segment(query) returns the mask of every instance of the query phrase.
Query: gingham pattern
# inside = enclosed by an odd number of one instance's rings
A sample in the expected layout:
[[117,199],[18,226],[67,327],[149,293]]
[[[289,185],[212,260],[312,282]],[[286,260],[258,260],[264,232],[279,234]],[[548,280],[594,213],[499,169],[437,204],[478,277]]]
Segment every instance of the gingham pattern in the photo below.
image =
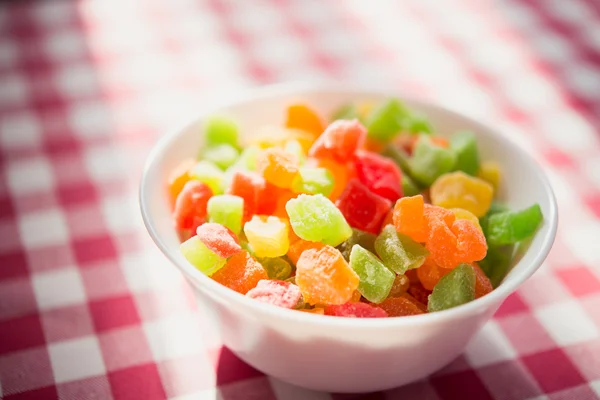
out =
[[429,379],[367,398],[469,399],[600,399],[600,145],[596,129],[600,124],[600,7],[595,0],[496,0],[429,1],[209,0],[1,2],[0,17],[0,397],[7,399],[163,399],[324,399],[359,398],[298,389],[255,371],[224,348],[179,273],[155,250],[141,224],[135,195],[142,163],[157,135],[224,94],[254,85],[291,80],[330,79],[391,87],[436,101],[497,126],[520,141],[546,166],[558,197],[561,219],[556,245],[542,269],[517,292],[511,296],[458,360]]

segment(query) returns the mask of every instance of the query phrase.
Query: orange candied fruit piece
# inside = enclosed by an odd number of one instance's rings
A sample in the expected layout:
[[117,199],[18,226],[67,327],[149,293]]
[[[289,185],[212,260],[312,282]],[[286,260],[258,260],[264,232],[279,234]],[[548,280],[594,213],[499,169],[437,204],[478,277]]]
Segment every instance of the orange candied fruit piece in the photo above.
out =
[[455,235],[446,224],[442,221],[437,220],[432,222],[429,227],[429,236],[426,245],[426,249],[430,252],[430,256],[428,258],[441,268],[448,269],[454,268],[458,264],[457,251],[457,239]]
[[295,193],[290,190],[285,189],[281,191],[277,199],[274,211],[273,211],[272,215],[282,218],[289,218],[285,207],[288,201],[295,198],[299,196],[299,193]]
[[314,161],[317,167],[324,168],[330,171],[333,176],[334,180],[334,186],[331,192],[328,197],[331,201],[335,202],[343,192],[348,182],[352,177],[352,171],[347,164],[340,163],[328,158],[322,158]]
[[424,312],[416,303],[410,300],[406,297],[391,297],[376,305],[386,311],[389,317],[395,317],[415,315],[423,314]]
[[[297,264],[299,259],[304,251],[310,249],[314,249],[318,250],[325,246],[325,245],[319,242],[315,242],[307,241],[302,239],[298,239],[293,242],[292,241],[288,250],[287,256],[291,262],[295,265]],[[291,228],[290,231],[294,231]]]
[[170,175],[168,179],[168,185],[171,203],[174,206],[177,197],[183,188],[186,183],[191,179],[189,172],[191,169],[197,162],[194,158],[188,158],[181,162],[173,171]]
[[468,263],[481,260],[487,255],[487,244],[484,236],[481,230],[474,222],[462,219],[456,220],[454,214],[449,210],[435,206],[426,205],[425,209],[425,213],[428,224],[428,238],[426,243],[426,247],[429,251],[432,259],[437,265],[443,268],[453,268],[461,263]]
[[353,293],[358,288],[359,278],[355,271],[350,267],[338,250],[330,246],[326,245],[318,250],[314,249],[310,249],[303,252],[296,266],[296,271],[295,280],[302,293],[305,301],[310,304],[318,304],[339,305],[347,303],[352,297]]
[[269,148],[260,153],[257,160],[258,171],[262,174],[265,180],[277,187],[287,189],[291,187],[294,179],[298,174],[298,161],[295,156],[279,148]]
[[362,296],[360,292],[357,290],[355,290],[352,295],[350,302],[359,302]]
[[245,294],[256,286],[260,280],[268,279],[268,275],[260,263],[258,263],[247,251],[243,250],[228,259],[227,263],[220,269],[211,276],[212,279],[227,287],[240,293]]
[[456,220],[453,224],[451,229],[457,238],[457,253],[459,262],[469,262],[478,261],[486,257],[487,251],[487,242],[481,228],[472,221],[466,220]]
[[424,203],[422,195],[416,195],[416,196],[400,198],[395,204],[393,214],[393,222],[395,227],[398,232],[409,236],[414,240],[418,242],[423,243],[427,240],[426,221],[424,217]]
[[422,285],[426,290],[432,291],[435,286],[441,278],[451,271],[451,269],[442,268],[436,264],[430,256],[429,256],[421,267],[417,268],[417,274]]
[[325,129],[325,124],[319,115],[305,104],[293,104],[288,107],[286,114],[286,119],[285,126],[288,128],[294,128],[303,130],[311,133],[317,136],[321,135]]
[[472,263],[475,273],[476,280],[475,283],[475,298],[479,298],[493,291],[493,286],[491,282],[487,276],[477,263]]

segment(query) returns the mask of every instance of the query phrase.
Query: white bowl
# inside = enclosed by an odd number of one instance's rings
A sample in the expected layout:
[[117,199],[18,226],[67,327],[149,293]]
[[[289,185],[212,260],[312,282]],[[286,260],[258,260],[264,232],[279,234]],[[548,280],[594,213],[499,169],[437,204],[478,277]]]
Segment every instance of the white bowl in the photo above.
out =
[[532,158],[507,138],[493,129],[461,115],[431,104],[405,99],[408,106],[427,115],[440,135],[449,135],[463,128],[476,132],[482,158],[498,161],[504,170],[499,197],[515,210],[539,202],[544,215],[544,221],[526,253],[521,257],[500,286],[491,293],[465,305],[441,312],[408,317],[380,319],[354,319],[330,317],[292,311],[257,302],[216,283],[189,264],[178,251],[179,240],[173,227],[165,183],[169,174],[182,159],[196,155],[201,147],[202,118],[216,111],[234,116],[244,132],[251,134],[263,125],[282,124],[285,107],[292,102],[302,99],[325,115],[344,103],[368,100],[381,100],[399,94],[354,89],[337,85],[284,85],[268,87],[252,91],[245,96],[201,115],[190,124],[163,137],[151,152],[142,177],[140,193],[141,209],[146,226],[156,244],[189,281],[199,299],[207,304],[227,346],[244,361],[261,371],[287,382],[310,389],[337,392],[368,392],[400,386],[424,377],[441,368],[459,355],[476,332],[493,314],[504,300],[538,269],[551,248],[557,228],[557,208],[551,187],[545,175]]

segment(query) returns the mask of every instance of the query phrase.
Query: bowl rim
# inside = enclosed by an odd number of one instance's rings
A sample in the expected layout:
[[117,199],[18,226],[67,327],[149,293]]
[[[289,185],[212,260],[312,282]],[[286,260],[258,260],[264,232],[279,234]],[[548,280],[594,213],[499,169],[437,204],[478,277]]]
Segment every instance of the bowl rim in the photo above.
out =
[[[209,296],[216,297],[225,302],[236,303],[257,313],[295,323],[307,323],[335,327],[351,327],[355,329],[365,329],[415,325],[439,322],[465,317],[500,303],[520,286],[539,269],[549,253],[555,239],[558,223],[558,209],[555,196],[548,177],[531,155],[514,140],[482,122],[433,102],[422,100],[413,96],[405,96],[399,91],[355,85],[325,82],[294,82],[268,85],[247,89],[237,94],[212,103],[213,107],[207,107],[177,129],[170,130],[158,140],[148,155],[142,171],[139,189],[139,197],[140,209],[145,227],[154,242],[165,255],[188,279],[201,284],[201,288],[191,283],[195,290],[202,290]],[[159,155],[164,154],[173,140],[185,129],[195,124],[203,118],[215,113],[226,107],[243,104],[250,101],[285,95],[301,95],[315,92],[333,92],[357,95],[397,97],[417,105],[436,108],[450,115],[463,119],[473,126],[480,126],[502,140],[507,141],[514,152],[518,153],[540,182],[549,201],[549,213],[543,216],[550,226],[542,240],[539,250],[534,259],[509,281],[504,281],[489,294],[465,304],[446,310],[405,317],[377,318],[341,318],[294,311],[255,301],[216,282],[188,263],[183,263],[173,254],[176,250],[171,248],[163,241],[154,224],[150,213],[146,191]]]

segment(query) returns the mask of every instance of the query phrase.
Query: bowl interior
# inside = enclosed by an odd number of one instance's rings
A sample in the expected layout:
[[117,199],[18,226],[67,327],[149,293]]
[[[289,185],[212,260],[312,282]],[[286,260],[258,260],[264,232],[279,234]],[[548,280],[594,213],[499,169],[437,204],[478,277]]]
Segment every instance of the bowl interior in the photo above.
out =
[[[555,235],[557,221],[555,200],[548,181],[539,167],[519,146],[501,134],[475,121],[445,109],[415,100],[405,99],[406,104],[411,108],[427,115],[439,135],[448,136],[460,130],[470,130],[476,134],[482,160],[494,160],[501,165],[503,174],[497,197],[513,209],[524,208],[536,202],[540,204],[545,218],[543,224],[531,242],[527,251],[520,257],[497,290],[506,296],[537,269],[549,251]],[[150,233],[159,246],[182,270],[192,281],[204,287],[218,285],[191,266],[178,252],[179,240],[173,227],[165,184],[169,174],[184,158],[196,156],[202,145],[202,115],[197,120],[183,128],[166,135],[156,147],[150,157],[143,177],[140,195],[143,215]],[[233,116],[246,136],[250,136],[266,125],[282,125],[285,108],[291,103],[299,101],[308,103],[323,115],[330,115],[333,110],[347,102],[370,101],[380,101],[396,94],[334,88],[312,88],[276,87],[261,90],[218,108],[213,112]],[[202,114],[210,115],[213,111]]]

